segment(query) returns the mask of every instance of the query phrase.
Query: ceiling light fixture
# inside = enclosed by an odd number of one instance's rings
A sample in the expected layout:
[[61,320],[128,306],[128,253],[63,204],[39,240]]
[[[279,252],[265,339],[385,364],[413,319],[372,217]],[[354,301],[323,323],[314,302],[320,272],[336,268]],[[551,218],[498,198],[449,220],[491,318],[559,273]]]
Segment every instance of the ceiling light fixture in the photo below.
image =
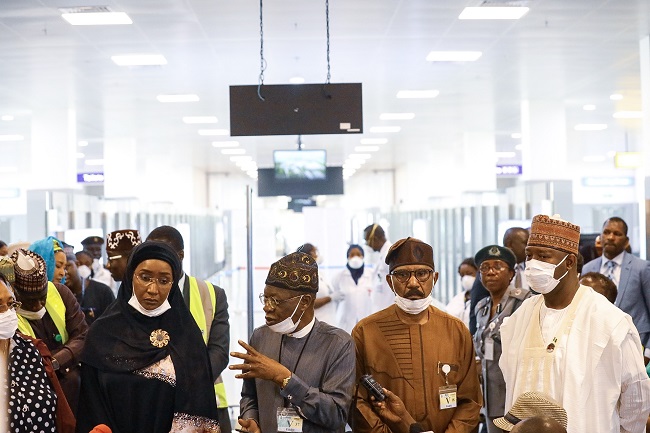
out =
[[0,141],[22,141],[24,140],[24,136],[23,135],[15,134],[8,134],[4,135],[0,135]]
[[623,95],[621,94],[613,94],[609,96],[610,100],[621,100],[623,99]]
[[232,156],[230,157],[230,161],[235,162],[252,161],[252,156],[246,155],[240,155],[236,156]]
[[356,154],[350,154],[348,157],[349,159],[354,160],[364,160],[369,159],[373,156],[370,154],[358,154],[354,153]]
[[574,130],[579,131],[601,131],[607,129],[607,124],[578,124],[574,126]]
[[161,55],[157,54],[130,54],[128,55],[119,55],[111,56],[111,60],[118,66],[159,66],[166,65],[167,61],[165,57]]
[[364,138],[360,140],[360,143],[364,145],[378,145],[385,144],[389,141],[388,140],[387,138]]
[[371,127],[368,132],[375,133],[395,133],[401,131],[401,127],[399,126],[379,126],[375,127]]
[[431,51],[426,58],[427,61],[438,62],[469,62],[478,60],[482,56],[482,52],[478,51]]
[[82,159],[85,158],[85,154],[80,152],[77,152],[76,154],[76,158],[78,159]]
[[127,14],[123,12],[78,12],[76,13],[62,13],[62,18],[72,25],[79,26],[108,25],[126,25],[134,23]]
[[380,147],[378,146],[366,145],[362,146],[356,146],[354,149],[355,152],[375,152],[380,150]]
[[242,155],[246,153],[246,150],[241,148],[224,148],[226,149],[221,149],[221,154],[226,155]]
[[161,94],[157,96],[157,100],[163,103],[186,102],[196,102],[200,100],[197,94]]
[[184,116],[182,119],[184,123],[189,124],[198,124],[215,123],[219,122],[216,116]]
[[84,140],[79,140],[81,141],[78,141],[77,145],[80,147],[85,147],[89,145],[88,141]]
[[229,135],[229,131],[226,129],[198,129],[198,134],[202,136],[225,136]]
[[523,144],[516,144],[514,148],[519,151],[523,150],[524,147]]
[[299,76],[294,76],[289,79],[289,83],[294,84],[302,84],[306,81],[305,80],[303,77]]
[[520,7],[508,6],[504,7],[492,6],[488,6],[484,7],[465,7],[458,18],[462,20],[480,20],[482,19],[487,20],[491,19],[498,20],[514,20],[519,19],[528,13],[529,9],[528,7]]
[[437,97],[439,94],[439,90],[430,89],[428,90],[400,90],[396,95],[397,98],[404,99],[428,99]]
[[222,142],[214,141],[216,142],[212,142],[212,146],[216,148],[232,148],[240,146],[238,141],[220,141]]
[[415,117],[415,113],[381,113],[380,116],[380,120],[410,120],[414,118]]
[[594,111],[596,108],[596,106],[592,104],[586,104],[581,108],[586,111]]
[[615,113],[614,112],[613,117],[619,119],[642,119],[643,115],[643,111],[620,111]]

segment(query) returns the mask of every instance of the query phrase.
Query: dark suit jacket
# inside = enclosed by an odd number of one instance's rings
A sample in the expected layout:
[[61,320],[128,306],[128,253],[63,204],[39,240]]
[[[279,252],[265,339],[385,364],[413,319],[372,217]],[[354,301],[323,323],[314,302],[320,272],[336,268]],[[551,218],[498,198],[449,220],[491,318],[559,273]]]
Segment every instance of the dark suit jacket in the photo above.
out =
[[[617,288],[618,294],[615,303],[619,308],[630,315],[641,337],[641,343],[647,348],[650,337],[650,262],[646,261],[626,252],[624,252],[620,276],[620,280]],[[582,275],[591,272],[599,272],[602,264],[602,257],[598,257],[583,266]]]

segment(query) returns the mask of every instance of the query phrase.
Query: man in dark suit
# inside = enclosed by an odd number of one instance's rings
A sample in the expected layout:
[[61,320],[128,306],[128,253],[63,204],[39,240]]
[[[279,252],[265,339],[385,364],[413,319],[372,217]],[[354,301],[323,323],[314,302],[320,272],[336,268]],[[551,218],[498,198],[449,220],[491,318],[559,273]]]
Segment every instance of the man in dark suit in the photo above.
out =
[[597,272],[604,274],[617,285],[618,292],[615,305],[630,315],[640,335],[641,341],[645,348],[646,365],[650,354],[649,344],[650,336],[650,262],[640,259],[625,251],[630,242],[627,235],[628,227],[625,221],[618,217],[610,217],[603,225],[601,236],[603,255],[584,265],[582,273]]

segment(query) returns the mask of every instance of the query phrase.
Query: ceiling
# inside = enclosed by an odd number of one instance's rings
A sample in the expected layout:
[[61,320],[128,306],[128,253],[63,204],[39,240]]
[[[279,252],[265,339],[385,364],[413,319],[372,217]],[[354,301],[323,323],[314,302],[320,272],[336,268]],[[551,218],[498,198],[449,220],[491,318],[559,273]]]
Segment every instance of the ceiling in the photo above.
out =
[[[650,33],[650,3],[646,0],[532,0],[526,3],[531,9],[521,20],[458,20],[458,16],[465,6],[479,6],[481,2],[464,0],[332,0],[329,5],[330,25],[331,82],[358,82],[363,83],[364,135],[302,136],[306,148],[327,148],[329,165],[341,165],[363,138],[389,138],[360,170],[391,169],[416,157],[426,148],[428,153],[460,144],[464,132],[493,132],[497,151],[515,151],[515,156],[503,162],[520,162],[519,140],[510,135],[520,131],[520,104],[523,99],[545,99],[563,102],[566,111],[569,157],[577,158],[624,149],[640,135],[641,122],[612,119],[616,110],[640,110],[639,40]],[[198,128],[229,128],[229,85],[257,85],[260,65],[260,3],[250,0],[4,0],[0,1],[0,114],[14,116],[13,121],[0,121],[0,134],[21,134],[28,140],[34,131],[33,116],[55,110],[76,112],[76,139],[89,142],[77,164],[80,172],[94,169],[85,165],[85,158],[100,159],[112,137],[131,137],[136,142],[138,159],[179,147],[190,153],[193,167],[211,172],[240,172],[211,142],[229,138],[199,136]],[[265,84],[287,84],[292,76],[302,76],[307,83],[324,83],[327,74],[325,0],[275,0],[264,2],[264,56],[267,63]],[[107,26],[72,26],[61,18],[60,7],[102,5],[129,15],[134,24]],[[297,136],[236,138],[261,167],[270,165],[273,148],[296,148]],[[122,67],[110,61],[113,55],[137,53],[163,54],[169,64],[150,67]],[[452,63],[428,62],[425,57],[431,50],[472,50],[484,53],[476,62]],[[396,99],[396,92],[404,90],[435,89],[441,93],[434,99]],[[575,123],[607,123],[608,130],[587,136],[572,131]],[[198,94],[199,102],[158,103],[157,94]],[[2,142],[5,155],[2,165],[13,165],[11,158],[21,158],[20,142]],[[216,116],[219,122],[213,125],[184,124],[183,116]],[[381,121],[379,113],[415,112],[413,120]],[[401,125],[400,133],[370,134],[370,126]],[[622,101],[609,100],[613,93],[624,95]],[[595,104],[595,110],[583,111],[584,104]]]

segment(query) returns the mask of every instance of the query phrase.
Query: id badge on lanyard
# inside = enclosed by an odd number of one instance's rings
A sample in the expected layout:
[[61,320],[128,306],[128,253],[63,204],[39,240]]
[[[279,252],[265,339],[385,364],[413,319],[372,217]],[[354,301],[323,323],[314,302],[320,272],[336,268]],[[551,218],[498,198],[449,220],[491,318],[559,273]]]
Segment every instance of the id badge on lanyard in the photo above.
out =
[[303,423],[303,419],[299,416],[295,408],[285,407],[277,408],[277,432],[302,432]]

